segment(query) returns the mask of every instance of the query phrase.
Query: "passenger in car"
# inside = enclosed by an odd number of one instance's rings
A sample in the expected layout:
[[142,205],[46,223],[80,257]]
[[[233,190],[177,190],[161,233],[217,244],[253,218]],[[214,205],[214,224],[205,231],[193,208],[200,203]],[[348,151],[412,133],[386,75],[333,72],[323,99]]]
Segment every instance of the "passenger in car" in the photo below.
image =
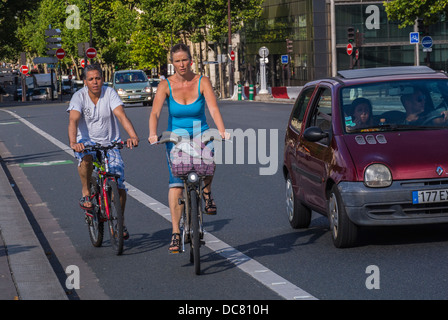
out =
[[347,129],[352,130],[357,129],[366,128],[373,125],[373,120],[372,107],[371,103],[368,99],[364,98],[357,98],[352,102],[351,109],[351,115],[352,119],[351,126]]

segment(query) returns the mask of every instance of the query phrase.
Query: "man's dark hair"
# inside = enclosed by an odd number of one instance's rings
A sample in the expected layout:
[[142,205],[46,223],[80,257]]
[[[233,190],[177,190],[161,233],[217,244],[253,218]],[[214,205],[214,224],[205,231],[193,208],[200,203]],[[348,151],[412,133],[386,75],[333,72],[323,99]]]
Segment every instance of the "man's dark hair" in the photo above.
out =
[[96,63],[91,65],[86,65],[83,72],[84,80],[87,79],[87,72],[89,71],[93,71],[95,70],[99,72],[101,78],[103,77],[103,73],[100,65]]

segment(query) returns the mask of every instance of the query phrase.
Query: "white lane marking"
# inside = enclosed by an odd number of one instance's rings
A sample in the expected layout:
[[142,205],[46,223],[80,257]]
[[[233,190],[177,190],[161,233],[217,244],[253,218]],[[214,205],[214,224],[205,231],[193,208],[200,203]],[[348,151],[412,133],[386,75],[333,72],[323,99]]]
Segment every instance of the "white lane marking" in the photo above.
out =
[[[208,248],[224,257],[238,268],[287,300],[317,300],[317,298],[278,275],[255,260],[242,253],[211,234],[212,233],[204,232],[204,239]],[[132,197],[170,222],[171,222],[170,208],[166,206],[143,192],[129,183],[125,183],[128,189],[128,194]],[[10,114],[39,134],[72,156],[74,156],[71,148],[16,114],[8,110],[0,110]]]

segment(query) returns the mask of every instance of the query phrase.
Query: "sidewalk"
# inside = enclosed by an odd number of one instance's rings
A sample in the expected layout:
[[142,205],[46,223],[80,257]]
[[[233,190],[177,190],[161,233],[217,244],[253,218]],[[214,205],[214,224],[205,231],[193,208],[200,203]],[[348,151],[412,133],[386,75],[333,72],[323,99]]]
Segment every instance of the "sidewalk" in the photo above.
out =
[[0,215],[0,300],[68,300],[67,295],[57,277],[19,201],[3,169],[3,165],[0,165],[0,202],[1,206]]

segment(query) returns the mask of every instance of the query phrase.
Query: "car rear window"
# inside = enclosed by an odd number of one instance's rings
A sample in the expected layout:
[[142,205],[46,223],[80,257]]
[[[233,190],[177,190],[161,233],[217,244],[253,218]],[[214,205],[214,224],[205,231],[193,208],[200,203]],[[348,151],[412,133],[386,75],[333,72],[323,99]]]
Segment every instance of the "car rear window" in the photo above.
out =
[[448,109],[448,80],[440,79],[426,79],[422,80],[408,80],[381,82],[345,87],[341,89],[341,100],[340,107],[346,133],[373,131],[402,130],[413,130],[425,127],[447,127],[447,122],[435,119]]

